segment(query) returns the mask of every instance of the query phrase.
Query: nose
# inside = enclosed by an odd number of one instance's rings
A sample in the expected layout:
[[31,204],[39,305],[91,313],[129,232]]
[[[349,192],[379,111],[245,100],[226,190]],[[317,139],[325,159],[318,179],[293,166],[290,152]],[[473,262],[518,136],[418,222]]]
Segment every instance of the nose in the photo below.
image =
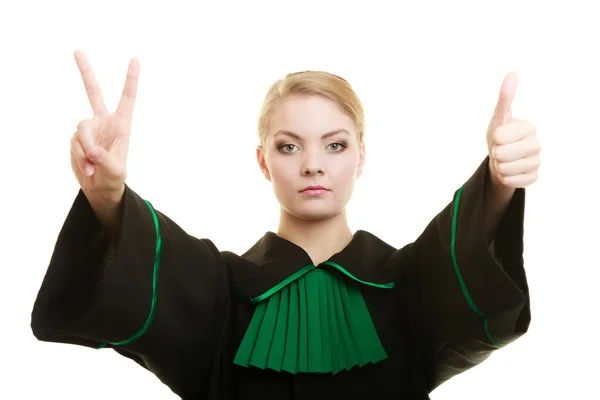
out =
[[302,166],[302,176],[308,176],[320,174],[323,174],[324,170],[322,164],[318,155],[315,154],[307,156]]
[[303,170],[302,174],[305,176],[309,176],[313,175],[322,174],[324,169],[320,168],[304,167]]

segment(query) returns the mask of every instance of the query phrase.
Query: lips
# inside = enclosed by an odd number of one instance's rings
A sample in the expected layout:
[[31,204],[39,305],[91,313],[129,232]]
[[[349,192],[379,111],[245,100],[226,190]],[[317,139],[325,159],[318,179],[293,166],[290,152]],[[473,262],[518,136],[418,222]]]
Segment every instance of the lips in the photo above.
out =
[[305,192],[303,191],[310,191],[308,190],[315,191],[327,191],[327,189],[319,185],[315,186],[308,186],[301,191]]
[[313,198],[317,198],[324,195],[324,194],[328,193],[329,190],[319,185],[311,186],[313,185],[306,187],[305,189],[300,192],[301,193],[305,196],[307,196]]

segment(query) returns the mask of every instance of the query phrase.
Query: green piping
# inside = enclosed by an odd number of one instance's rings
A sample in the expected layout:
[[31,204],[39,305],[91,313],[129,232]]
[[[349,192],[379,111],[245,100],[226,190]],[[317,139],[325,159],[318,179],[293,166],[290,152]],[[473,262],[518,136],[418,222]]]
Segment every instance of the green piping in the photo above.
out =
[[332,266],[334,267],[347,276],[354,280],[358,282],[366,285],[384,289],[391,289],[395,287],[395,283],[394,282],[390,282],[383,284],[378,284],[361,280],[357,278],[338,264],[335,263],[330,261],[328,261],[323,263],[323,264]]
[[[319,267],[311,264],[304,267],[277,284],[266,292],[260,295],[250,299],[250,302],[254,304],[262,301],[271,296],[281,289],[310,271]],[[394,288],[395,284],[394,282],[390,282],[383,284],[378,284],[361,280],[354,276],[340,265],[330,261],[325,262],[321,265],[328,265],[332,266],[350,278],[360,283],[371,286],[384,289],[390,289]]]
[[456,253],[457,218],[458,218],[459,205],[461,196],[464,186],[457,191],[454,205],[452,223],[451,246],[451,256],[456,274],[458,279],[464,296],[471,309],[477,314],[485,318],[484,323],[484,329],[487,336],[491,343],[497,346],[504,346],[495,340],[491,335],[488,328],[488,321],[489,319],[487,315],[478,309],[470,294],[460,271],[457,260]]
[[[152,293],[152,298],[150,311],[145,323],[140,330],[128,339],[117,342],[108,342],[108,344],[115,346],[119,346],[131,343],[132,342],[142,336],[147,330],[151,324],[155,315],[157,299],[157,285],[161,251],[162,239],[160,233],[160,228],[158,218],[150,202],[145,199],[145,202],[151,211],[154,223],[156,234],[156,250],[153,270]],[[103,343],[97,348],[100,349],[106,347],[107,343]]]
[[268,290],[264,293],[260,295],[250,299],[250,302],[254,304],[260,302],[265,299],[271,296],[275,293],[280,290],[287,285],[300,277],[310,271],[316,268],[313,264],[303,267],[302,269],[291,275]]

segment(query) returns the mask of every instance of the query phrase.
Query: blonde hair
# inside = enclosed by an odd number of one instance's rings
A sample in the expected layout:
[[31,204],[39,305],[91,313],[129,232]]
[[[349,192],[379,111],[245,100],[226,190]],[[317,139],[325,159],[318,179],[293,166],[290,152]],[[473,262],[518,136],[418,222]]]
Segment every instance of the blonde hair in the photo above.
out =
[[269,89],[263,103],[258,121],[258,133],[260,144],[264,145],[268,128],[269,117],[276,107],[288,96],[296,94],[305,95],[319,95],[336,102],[341,108],[343,112],[353,120],[359,143],[363,141],[365,126],[363,106],[359,98],[349,83],[344,79],[331,73],[320,71],[303,71],[289,74],[274,83]]

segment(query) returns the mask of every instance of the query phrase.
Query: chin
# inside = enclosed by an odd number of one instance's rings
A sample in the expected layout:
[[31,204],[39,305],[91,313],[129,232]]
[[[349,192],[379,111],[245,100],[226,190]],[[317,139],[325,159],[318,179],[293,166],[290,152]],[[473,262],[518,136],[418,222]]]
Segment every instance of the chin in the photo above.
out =
[[302,207],[283,207],[285,211],[296,218],[303,220],[311,220],[313,221],[327,219],[335,216],[344,210],[343,209],[328,207],[320,207],[313,204]]

